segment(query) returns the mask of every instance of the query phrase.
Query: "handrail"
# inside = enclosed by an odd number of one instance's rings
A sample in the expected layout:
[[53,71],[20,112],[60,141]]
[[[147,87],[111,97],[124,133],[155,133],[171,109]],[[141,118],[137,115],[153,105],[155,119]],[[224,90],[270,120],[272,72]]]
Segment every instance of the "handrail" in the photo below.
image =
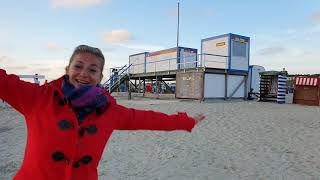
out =
[[219,55],[207,53],[203,53],[198,55],[208,55],[213,56],[224,57],[228,57],[230,56]]
[[118,69],[119,72],[127,66],[127,64],[125,65],[119,70]]
[[[114,75],[109,76],[111,77],[103,84],[107,84],[110,80],[111,81]],[[122,67],[121,68],[119,71],[119,72],[124,68],[128,65],[127,64]]]
[[[109,92],[111,92],[112,88],[116,85],[120,83],[123,77],[125,77],[128,73],[129,71],[128,70],[132,65],[131,63],[127,68],[127,65],[123,66],[118,72],[118,75],[111,75],[109,79],[102,85],[104,88],[109,89]],[[112,82],[112,81],[114,78],[115,77],[117,78],[115,82]]]
[[124,67],[128,66],[126,65],[124,66],[119,70],[118,75],[122,74],[123,73],[129,69],[129,67],[133,64],[130,64],[130,66],[124,69]]
[[[104,83],[103,82],[103,86],[108,85],[109,84],[109,80],[110,81],[113,79],[114,75],[110,75],[109,79]],[[119,71],[120,71],[127,66],[127,64],[122,67],[121,68]]]
[[[150,62],[142,63],[132,64],[133,70],[132,74],[135,74],[134,69],[135,66],[140,66],[145,64],[145,65],[150,67],[150,65],[152,69],[146,69],[146,72],[158,72],[159,68],[157,67],[161,67],[165,66],[169,68],[163,70],[159,70],[162,71],[181,70],[192,68],[195,68],[208,67],[207,64],[212,63],[217,63],[226,64],[227,62],[227,58],[230,56],[219,55],[215,54],[203,53],[202,54],[192,55],[185,56],[177,58],[169,58]],[[221,58],[221,60],[215,59],[217,60],[207,59],[205,58],[206,56],[215,57]],[[196,60],[192,61],[187,61],[186,63],[186,58],[192,58],[197,57]],[[187,66],[190,64],[195,64],[195,66]],[[175,60],[179,59],[183,61],[179,62]],[[161,63],[161,65],[157,64]],[[163,62],[168,62],[166,63]]]
[[[175,58],[169,58],[161,60],[151,62],[135,64],[125,65],[118,70],[118,74],[116,75],[111,75],[110,77],[102,86],[110,90],[111,90],[112,87],[120,82],[124,76],[130,73],[130,68],[134,68],[135,66],[142,65],[150,65],[152,66],[152,70],[147,72],[169,71],[176,70],[183,70],[192,68],[196,68],[207,67],[206,64],[211,63],[227,63],[227,59],[229,56],[205,53],[200,53],[202,54],[191,55]],[[222,60],[212,60],[204,58],[207,56],[213,57],[211,56],[223,58]],[[193,58],[191,57],[196,57],[194,61],[187,61],[186,63],[186,58]],[[160,70],[160,68],[164,66],[169,68],[164,70]],[[162,64],[157,66],[157,62],[159,65],[160,61]],[[177,59],[180,59],[180,62],[177,61]],[[163,63],[164,62],[168,62],[168,64]],[[116,80],[113,83],[112,80]],[[192,65],[189,64],[194,64]]]

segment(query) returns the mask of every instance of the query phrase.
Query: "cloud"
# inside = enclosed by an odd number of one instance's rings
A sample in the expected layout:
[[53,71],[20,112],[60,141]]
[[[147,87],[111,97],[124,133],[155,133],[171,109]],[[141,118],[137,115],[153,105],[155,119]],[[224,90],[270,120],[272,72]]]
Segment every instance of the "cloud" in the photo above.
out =
[[103,47],[99,48],[101,51],[106,52],[111,52],[115,51],[115,48],[113,47]]
[[317,26],[314,26],[310,28],[308,28],[305,32],[305,34],[310,35],[319,35],[320,31],[320,25],[315,25]]
[[215,11],[213,9],[209,8],[204,11],[205,15],[211,17],[215,15]]
[[104,1],[102,0],[51,0],[51,5],[52,3],[53,8],[82,8],[94,6],[101,4]]
[[0,56],[0,64],[2,65],[9,62],[11,60],[6,56]]
[[147,51],[149,52],[162,50],[167,48],[163,47],[165,46],[154,45],[146,44],[134,43],[131,43],[127,44],[120,44],[118,45],[129,49],[143,51]]
[[63,50],[67,49],[53,42],[48,42],[45,46],[45,48],[49,50],[50,51],[57,51]]
[[320,25],[315,25],[317,26],[312,26],[295,28],[291,28],[285,29],[281,31],[276,32],[269,32],[262,34],[258,34],[252,35],[251,50],[250,64],[255,64],[264,66],[268,70],[282,70],[282,68],[286,68],[290,74],[305,74],[320,73],[319,69],[320,65],[320,60],[319,62],[318,57],[320,57],[320,53],[317,48],[318,43],[316,39],[319,39]]
[[64,69],[67,64],[67,61],[63,60],[44,60],[46,59],[40,60],[28,60],[29,63],[22,63],[12,58],[6,57],[0,57],[0,60],[1,64],[0,68],[4,68],[7,72],[8,74],[25,75],[30,75],[35,74],[44,75],[46,79],[51,80],[55,79],[59,77],[64,74]]
[[260,55],[271,56],[278,55],[284,52],[285,52],[286,49],[283,47],[267,47],[269,48],[265,48],[258,51],[259,56]]
[[297,48],[299,47],[269,47],[259,51],[253,52],[250,58],[250,64],[255,64],[264,66],[268,70],[274,70],[278,71],[283,69],[281,68],[286,68],[290,74],[305,74],[320,73],[319,69],[320,65],[318,58],[320,55],[320,53],[311,49],[307,50],[303,47]]
[[4,42],[5,37],[6,37],[3,32],[0,31],[0,41],[3,42]]
[[105,42],[114,44],[127,42],[133,39],[132,32],[131,34],[128,30],[122,29],[118,29],[120,30],[113,30],[110,32],[108,32],[104,33],[103,38]]
[[320,23],[320,11],[316,11],[318,12],[314,12],[311,16],[312,21],[316,23]]
[[14,73],[18,73],[18,71],[25,70],[29,69],[28,68],[28,66],[22,65],[15,65],[11,66],[7,66],[6,69],[8,72],[11,71],[16,72]]
[[177,17],[178,15],[178,10],[176,9],[171,9],[168,13],[169,16],[172,17]]
[[[0,68],[2,68],[6,70],[8,74],[25,75],[32,75],[37,74],[46,76],[45,77],[45,79],[40,79],[41,85],[46,80],[51,81],[56,79],[62,76],[65,72],[65,68],[68,62],[64,60],[60,60],[58,59],[54,60],[50,59],[50,60],[46,59],[38,60],[33,60],[27,61],[30,63],[20,63],[17,61],[15,61],[11,58],[7,58],[0,57],[0,64],[1,62]],[[109,68],[119,66],[119,64],[115,64],[110,62],[111,61],[106,61],[106,63],[104,69],[104,77],[102,82],[105,82],[108,78],[109,80]],[[31,82],[33,82],[33,79],[23,79],[23,80]],[[5,61],[7,63],[1,63]]]

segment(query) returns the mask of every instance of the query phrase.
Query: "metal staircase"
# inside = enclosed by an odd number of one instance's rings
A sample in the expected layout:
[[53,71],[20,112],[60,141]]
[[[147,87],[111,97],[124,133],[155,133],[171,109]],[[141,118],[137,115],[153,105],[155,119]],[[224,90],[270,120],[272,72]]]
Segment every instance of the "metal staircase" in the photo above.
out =
[[124,82],[124,81],[129,79],[129,68],[130,68],[132,64],[128,65],[130,66],[126,65],[117,70],[117,73],[111,75],[109,79],[104,83],[103,82],[102,87],[106,89],[111,93],[120,86],[120,84]]

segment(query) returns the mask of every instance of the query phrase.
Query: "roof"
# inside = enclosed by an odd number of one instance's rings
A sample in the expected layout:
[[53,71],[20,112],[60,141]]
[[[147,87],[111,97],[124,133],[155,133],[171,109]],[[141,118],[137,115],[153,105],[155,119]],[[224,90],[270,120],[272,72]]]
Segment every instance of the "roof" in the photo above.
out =
[[282,75],[287,76],[288,75],[287,71],[266,71],[258,73],[261,75],[275,76]]
[[318,86],[320,83],[320,78],[314,77],[295,77],[294,82],[296,86]]

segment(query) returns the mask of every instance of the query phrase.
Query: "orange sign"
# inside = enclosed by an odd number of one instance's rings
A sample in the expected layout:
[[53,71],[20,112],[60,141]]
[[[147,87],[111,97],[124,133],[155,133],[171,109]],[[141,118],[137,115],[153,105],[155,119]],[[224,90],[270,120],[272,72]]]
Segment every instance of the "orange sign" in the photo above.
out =
[[152,53],[147,54],[147,57],[155,56],[171,53],[175,53],[178,51],[175,49],[168,49],[170,50],[166,50]]
[[217,48],[218,47],[221,46],[225,46],[225,42],[218,42],[220,43],[216,43]]

